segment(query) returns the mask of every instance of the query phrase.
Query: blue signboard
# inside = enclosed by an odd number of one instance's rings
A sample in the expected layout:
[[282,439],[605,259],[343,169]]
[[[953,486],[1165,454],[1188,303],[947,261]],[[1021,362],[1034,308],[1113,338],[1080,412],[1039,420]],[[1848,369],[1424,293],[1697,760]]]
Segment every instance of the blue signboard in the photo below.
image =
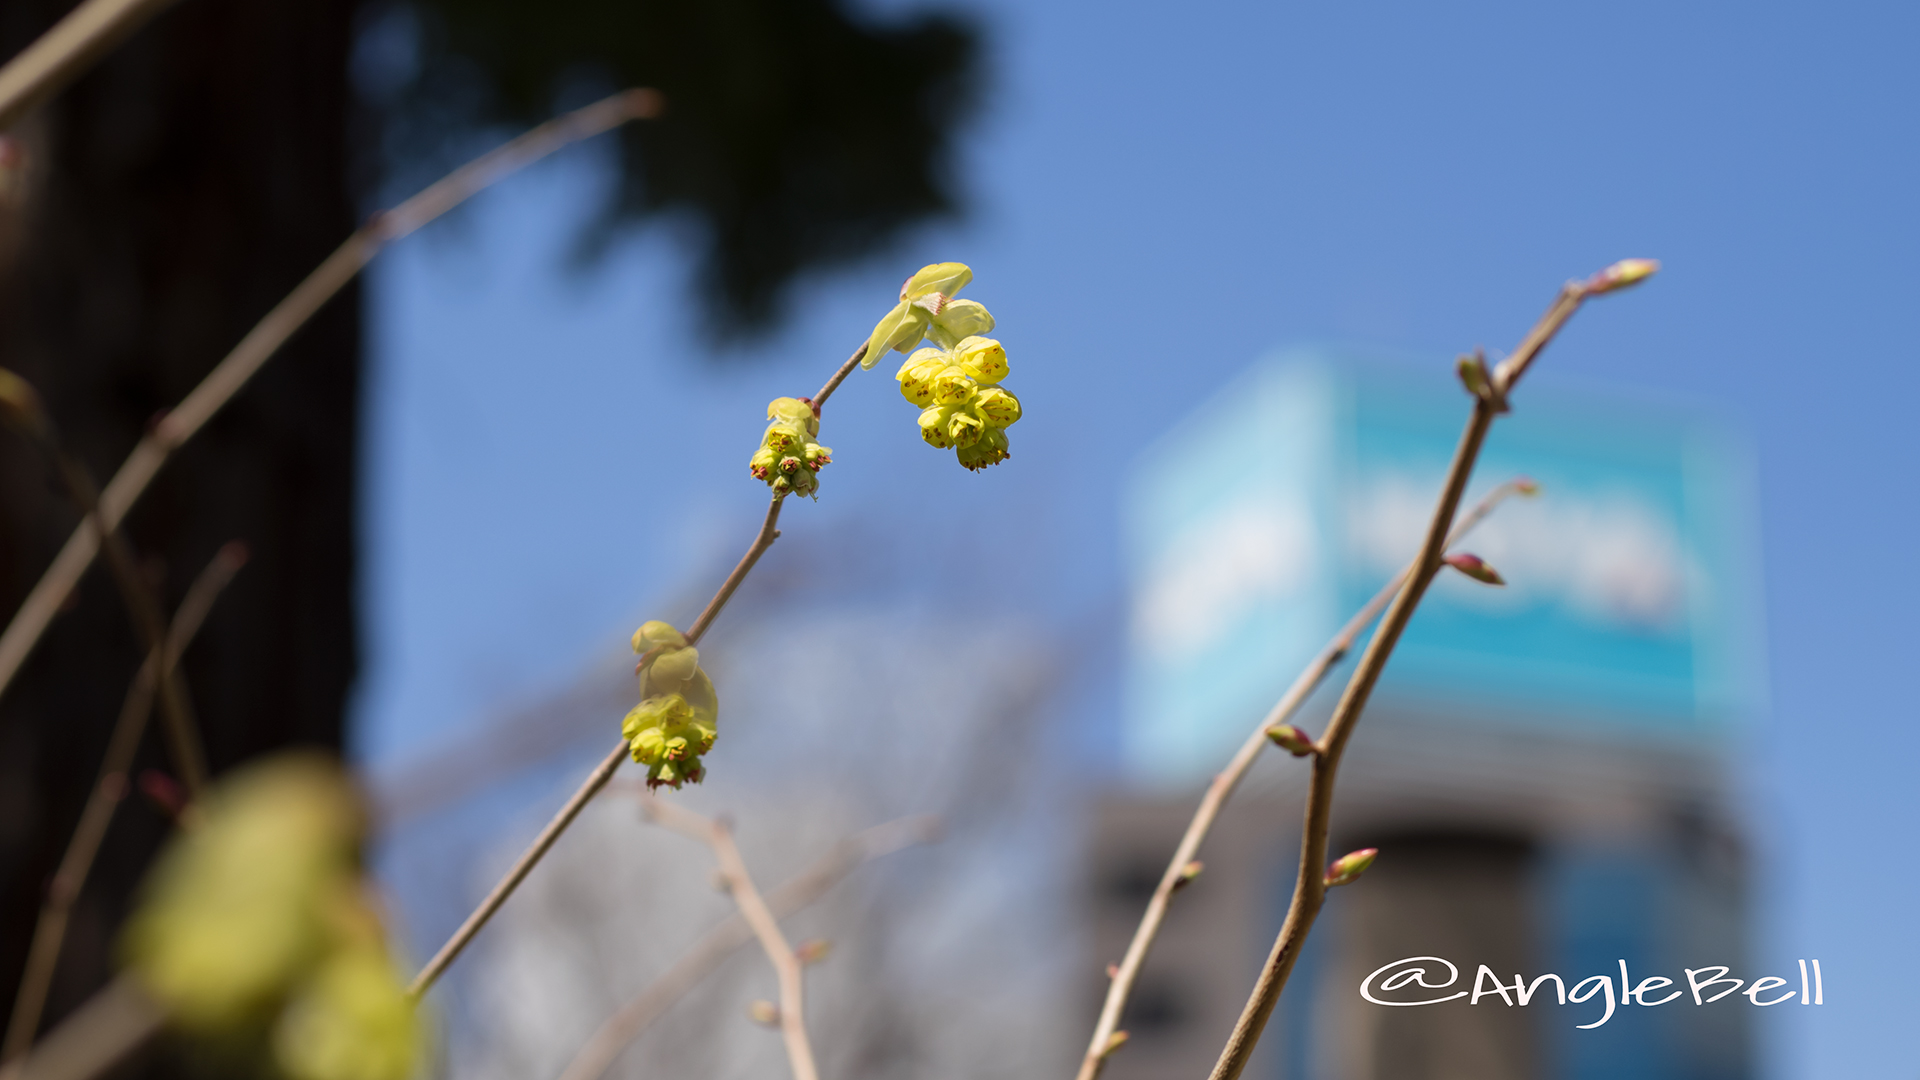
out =
[[[1753,707],[1758,685],[1748,466],[1737,445],[1716,427],[1684,412],[1527,387],[1492,431],[1468,493],[1468,505],[1501,482],[1521,474],[1540,482],[1539,497],[1509,500],[1461,545],[1499,568],[1509,585],[1494,589],[1450,572],[1436,580],[1396,652],[1375,700],[1407,712],[1581,729],[1602,736],[1711,739]],[[1125,511],[1133,604],[1126,739],[1129,766],[1144,778],[1183,783],[1216,769],[1331,634],[1415,553],[1469,409],[1448,364],[1392,365],[1325,349],[1296,351],[1260,363],[1143,453]]]

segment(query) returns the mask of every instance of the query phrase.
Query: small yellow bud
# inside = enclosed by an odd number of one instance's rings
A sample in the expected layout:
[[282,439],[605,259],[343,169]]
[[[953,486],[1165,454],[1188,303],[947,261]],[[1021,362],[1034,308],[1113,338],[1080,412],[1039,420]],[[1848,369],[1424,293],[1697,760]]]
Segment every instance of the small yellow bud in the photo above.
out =
[[662,621],[650,620],[637,629],[633,635],[631,643],[634,653],[642,653],[652,646],[659,645],[683,648],[687,645],[685,638],[677,629]]
[[1008,441],[1003,429],[989,428],[978,441],[957,451],[958,460],[962,466],[973,472],[1009,459]]
[[958,448],[963,449],[973,446],[987,429],[985,422],[978,416],[968,410],[955,408],[947,420],[947,433],[951,444]]
[[750,474],[766,483],[777,494],[813,495],[817,490],[817,471],[831,462],[831,449],[818,444],[814,439],[819,430],[819,419],[808,401],[794,398],[777,398],[768,405],[769,422],[759,446],[749,460]]
[[781,1015],[778,1006],[767,1000],[756,1000],[750,1004],[748,1011],[749,1018],[755,1023],[767,1027],[776,1027],[780,1025]]
[[924,407],[934,404],[933,379],[949,365],[948,354],[937,348],[924,348],[915,352],[904,362],[896,376],[904,398],[916,405]]
[[1182,889],[1198,878],[1204,869],[1204,864],[1199,860],[1191,860],[1183,865],[1172,886],[1174,890]]
[[1271,741],[1294,756],[1303,757],[1313,753],[1317,750],[1317,746],[1307,733],[1290,724],[1278,724],[1266,729],[1266,733]]
[[990,386],[976,391],[971,407],[992,427],[1005,428],[1018,421],[1022,415],[1020,403],[1012,393],[998,386]]
[[954,356],[961,369],[982,384],[996,384],[1003,380],[1009,371],[1006,353],[1000,342],[991,338],[970,337],[959,342],[954,349]]
[[803,965],[810,965],[818,963],[826,959],[831,951],[831,942],[825,939],[814,938],[801,942],[794,950],[795,958]]
[[976,384],[972,378],[958,365],[946,367],[937,374],[932,381],[932,393],[933,401],[938,404],[956,404],[965,402],[972,397]]

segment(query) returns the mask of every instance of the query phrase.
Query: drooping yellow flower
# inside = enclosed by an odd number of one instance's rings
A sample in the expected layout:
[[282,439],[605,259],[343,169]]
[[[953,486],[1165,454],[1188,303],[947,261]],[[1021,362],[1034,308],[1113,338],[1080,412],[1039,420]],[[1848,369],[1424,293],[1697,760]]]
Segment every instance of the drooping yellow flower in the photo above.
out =
[[247,767],[226,778],[198,808],[201,823],[169,845],[143,889],[143,900],[125,929],[120,947],[131,975],[164,1009],[181,1035],[235,1052],[270,1051],[273,1061],[250,1071],[303,1080],[406,1080],[418,1070],[423,1050],[422,1021],[407,994],[357,857],[366,819],[350,783],[338,767],[316,755],[294,754]]
[[717,698],[711,680],[699,666],[699,655],[680,632],[664,622],[650,621],[634,633],[633,648],[643,656],[639,673],[641,701],[627,715],[621,728],[635,762],[648,766],[648,787],[667,785],[678,789],[686,781],[698,783],[705,775],[701,757],[711,749],[717,733]]
[[1004,429],[1020,419],[1022,409],[1016,396],[997,384],[1009,371],[1005,350],[997,340],[974,336],[957,341],[951,349],[922,349],[911,355],[896,376],[906,399],[924,408],[918,421],[923,439],[936,448],[954,448],[962,465],[973,471],[995,464],[1009,457]]
[[818,488],[817,472],[831,461],[831,450],[814,440],[819,430],[819,419],[808,402],[793,398],[777,398],[768,405],[768,424],[759,447],[750,460],[750,472],[755,478],[763,480],[777,494],[815,495]]

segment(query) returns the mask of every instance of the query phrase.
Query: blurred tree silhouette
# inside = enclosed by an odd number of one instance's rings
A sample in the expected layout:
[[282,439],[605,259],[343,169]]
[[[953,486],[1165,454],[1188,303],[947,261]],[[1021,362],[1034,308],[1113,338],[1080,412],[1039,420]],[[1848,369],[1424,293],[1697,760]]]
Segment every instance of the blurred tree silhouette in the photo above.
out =
[[887,26],[856,19],[839,0],[493,0],[413,0],[377,14],[372,33],[391,35],[387,63],[402,67],[367,77],[388,127],[387,152],[404,168],[449,160],[448,142],[482,125],[523,126],[586,97],[626,86],[652,86],[667,95],[663,118],[623,129],[621,180],[588,245],[596,248],[618,222],[663,213],[689,214],[700,227],[699,280],[711,328],[722,339],[766,329],[777,317],[784,288],[801,272],[868,255],[914,222],[955,208],[949,145],[974,96],[976,34],[946,14],[921,13]]
[[[954,19],[924,13],[883,25],[854,16],[840,0],[432,0],[374,7],[348,0],[190,0],[163,14],[15,131],[31,159],[22,182],[0,186],[0,362],[36,382],[74,449],[100,478],[110,474],[157,411],[175,404],[260,317],[351,230],[379,176],[417,178],[497,129],[539,119],[598,90],[650,84],[667,94],[668,116],[623,134],[623,176],[592,237],[603,244],[619,222],[665,213],[688,219],[704,238],[697,281],[718,338],[769,328],[795,276],[872,253],[907,226],[955,206],[947,157],[973,81],[976,35]],[[355,490],[361,330],[357,289],[348,288],[173,463],[127,521],[134,544],[151,557],[170,606],[222,542],[246,539],[254,557],[218,605],[185,664],[216,771],[285,744],[338,745],[354,669]],[[38,905],[78,814],[139,651],[105,572],[93,572],[0,703],[0,1008],[9,1008]],[[78,906],[43,1025],[54,1023],[105,980],[128,897],[167,828],[162,816],[136,802],[121,811]],[[0,607],[13,612],[77,521],[36,452],[12,434],[0,434]],[[15,53],[69,10],[73,0],[10,0],[0,6],[0,56]],[[167,767],[149,745],[140,766]],[[364,153],[355,131],[388,149]],[[350,71],[364,91],[357,118]]]

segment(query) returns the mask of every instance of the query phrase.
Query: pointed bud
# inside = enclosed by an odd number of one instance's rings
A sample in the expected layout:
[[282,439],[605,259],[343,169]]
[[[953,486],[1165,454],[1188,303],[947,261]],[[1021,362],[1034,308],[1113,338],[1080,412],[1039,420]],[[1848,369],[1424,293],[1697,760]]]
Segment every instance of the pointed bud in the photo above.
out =
[[148,769],[141,772],[136,780],[138,791],[170,818],[178,818],[189,802],[185,788],[170,776],[156,770]]
[[1317,748],[1311,736],[1295,726],[1288,724],[1279,724],[1266,729],[1267,736],[1277,745],[1296,757],[1304,757],[1314,753]]
[[1129,1035],[1128,1031],[1120,1030],[1112,1033],[1102,1048],[1099,1055],[1103,1059],[1111,1055],[1128,1041]]
[[1106,967],[1106,972],[1107,976],[1110,980],[1118,978],[1119,968],[1117,964],[1109,963]]
[[1176,891],[1186,886],[1198,878],[1204,869],[1204,864],[1198,860],[1190,860],[1181,869],[1172,887]]
[[1650,259],[1628,259],[1617,262],[1589,278],[1580,288],[1588,295],[1600,295],[1635,285],[1656,273],[1660,268],[1660,262]]
[[794,954],[797,961],[804,966],[821,962],[830,954],[832,946],[830,941],[825,939],[809,939],[795,947]]
[[780,1011],[777,1005],[769,1001],[763,1000],[756,1000],[748,1007],[748,1015],[753,1022],[768,1027],[778,1027],[781,1021]]
[[1323,879],[1324,884],[1328,887],[1346,885],[1355,880],[1373,864],[1378,853],[1378,848],[1365,848],[1350,853],[1333,862],[1329,867]]
[[1456,370],[1461,381],[1471,395],[1486,400],[1492,396],[1492,386],[1488,379],[1483,359],[1477,355],[1461,355],[1456,362]]
[[1489,585],[1504,586],[1504,580],[1497,571],[1477,556],[1466,553],[1457,553],[1446,556],[1443,561],[1447,565],[1476,580]]
[[1542,490],[1540,483],[1532,478],[1525,476],[1519,476],[1510,481],[1510,488],[1518,495],[1529,498],[1537,496]]

